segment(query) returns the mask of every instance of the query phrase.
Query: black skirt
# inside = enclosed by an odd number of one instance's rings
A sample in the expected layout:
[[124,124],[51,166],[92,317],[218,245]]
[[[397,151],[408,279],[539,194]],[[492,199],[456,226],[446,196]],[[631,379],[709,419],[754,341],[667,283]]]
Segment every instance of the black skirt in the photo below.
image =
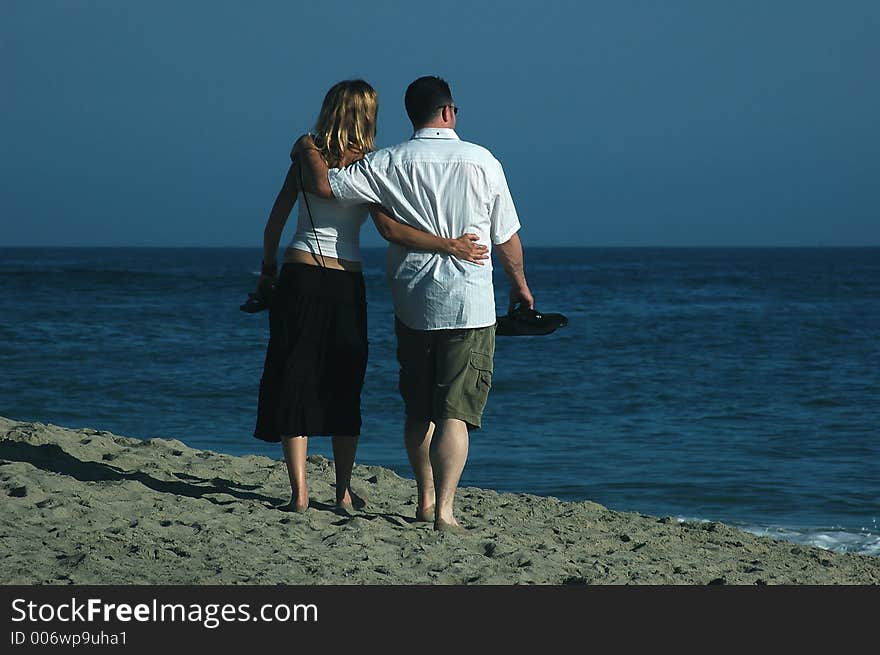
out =
[[278,442],[282,436],[359,435],[361,426],[360,397],[365,376],[368,351],[366,305],[364,279],[362,273],[330,269],[303,264],[283,264],[269,311],[270,335],[260,387],[255,437],[265,441]]

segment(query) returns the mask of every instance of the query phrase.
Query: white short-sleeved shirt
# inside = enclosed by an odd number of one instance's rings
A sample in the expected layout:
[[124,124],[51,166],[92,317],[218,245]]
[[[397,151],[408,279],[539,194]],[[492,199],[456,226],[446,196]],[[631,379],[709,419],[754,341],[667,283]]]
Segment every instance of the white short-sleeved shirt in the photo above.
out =
[[[489,246],[506,242],[519,230],[520,224],[501,165],[487,149],[459,139],[454,130],[446,128],[421,128],[409,141],[374,152],[344,169],[330,169],[329,182],[335,198],[345,201],[379,203],[391,212],[398,221],[441,237],[456,238],[468,232],[478,234],[480,243]],[[397,316],[408,328],[425,330],[487,327],[496,321],[491,259],[482,266],[460,260],[451,255],[412,250],[390,243],[387,253],[386,271]]]

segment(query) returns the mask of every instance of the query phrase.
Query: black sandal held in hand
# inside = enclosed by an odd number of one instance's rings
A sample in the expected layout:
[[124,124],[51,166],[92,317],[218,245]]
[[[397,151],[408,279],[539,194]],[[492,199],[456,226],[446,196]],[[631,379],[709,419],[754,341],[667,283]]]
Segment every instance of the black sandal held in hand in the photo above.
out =
[[527,307],[517,302],[507,315],[497,317],[496,336],[521,336],[544,335],[552,333],[557,329],[568,325],[568,320],[564,315],[557,313],[543,313]]
[[249,313],[255,313],[263,311],[267,309],[271,303],[271,297],[276,285],[272,284],[256,292],[248,293],[248,298],[245,303],[240,305],[240,310]]
[[[248,293],[248,298],[246,302],[240,305],[240,310],[249,313],[257,313],[268,309],[271,303],[276,287],[277,282],[273,280],[271,284],[265,286],[252,293]],[[307,193],[302,193],[306,206],[318,250],[321,258],[321,268],[325,268],[325,262],[313,219]],[[266,275],[276,276],[275,264],[267,264],[264,259],[262,263],[261,274]],[[300,189],[304,188],[301,168],[299,172],[300,182]],[[291,152],[291,158],[293,158],[293,152]]]

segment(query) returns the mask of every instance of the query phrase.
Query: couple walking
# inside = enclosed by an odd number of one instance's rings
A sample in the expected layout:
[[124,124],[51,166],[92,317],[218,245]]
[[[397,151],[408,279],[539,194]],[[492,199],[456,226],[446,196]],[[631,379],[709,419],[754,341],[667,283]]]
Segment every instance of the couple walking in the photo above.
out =
[[[375,90],[363,80],[343,81],[332,87],[325,97],[314,133],[299,138],[291,153],[291,165],[268,219],[264,233],[264,259],[257,290],[276,284],[270,312],[270,337],[260,388],[256,438],[281,442],[292,488],[291,510],[306,511],[309,501],[305,472],[308,436],[331,435],[336,477],[336,507],[351,512],[355,501],[350,482],[361,424],[360,398],[367,362],[366,306],[358,234],[368,212],[388,244],[386,271],[394,305],[400,392],[405,406],[405,445],[418,487],[417,520],[433,521],[435,529],[461,531],[453,512],[455,493],[468,456],[469,431],[479,428],[492,380],[496,317],[491,260],[492,247],[511,283],[510,301],[534,306],[524,273],[518,219],[501,165],[485,148],[460,140],[455,131],[458,111],[447,82],[433,76],[418,78],[407,87],[404,106],[415,130],[411,140],[374,152],[378,103]],[[299,224],[276,279],[276,251],[287,217],[299,197]]]

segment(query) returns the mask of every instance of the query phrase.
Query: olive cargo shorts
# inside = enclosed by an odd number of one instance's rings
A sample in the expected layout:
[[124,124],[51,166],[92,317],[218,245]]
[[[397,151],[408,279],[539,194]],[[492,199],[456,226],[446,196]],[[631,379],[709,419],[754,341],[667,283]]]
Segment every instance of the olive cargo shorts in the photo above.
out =
[[397,356],[400,367],[399,389],[405,404],[406,417],[416,420],[435,421],[446,419],[460,419],[473,429],[479,428],[491,385],[495,344],[495,326],[476,328],[433,330],[413,330],[395,318],[395,329],[397,336]]

